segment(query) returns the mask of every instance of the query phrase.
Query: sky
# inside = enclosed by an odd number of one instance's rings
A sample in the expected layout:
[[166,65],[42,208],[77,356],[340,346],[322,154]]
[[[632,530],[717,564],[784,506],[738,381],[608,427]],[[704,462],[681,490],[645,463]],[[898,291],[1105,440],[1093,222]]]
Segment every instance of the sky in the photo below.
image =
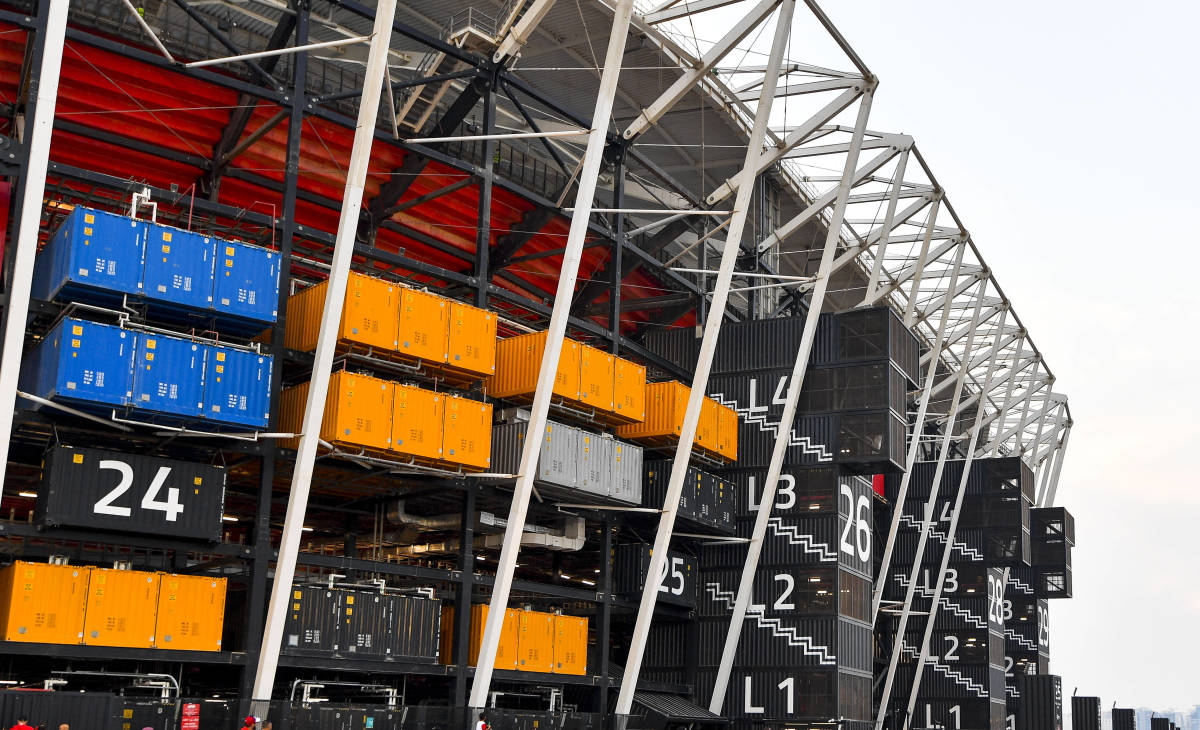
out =
[[872,129],[911,133],[1057,377],[1056,390],[1069,394],[1074,424],[1057,500],[1077,517],[1073,600],[1051,601],[1051,671],[1063,677],[1064,694],[1099,695],[1104,706],[1182,707],[1200,703],[1200,481],[1194,477],[1200,448],[1200,349],[1195,314],[1200,302],[1192,277],[1200,267],[1196,143],[1183,141],[1199,129],[1200,3],[1145,0],[1136,3],[1104,1],[825,0],[821,6],[880,81],[869,123]]

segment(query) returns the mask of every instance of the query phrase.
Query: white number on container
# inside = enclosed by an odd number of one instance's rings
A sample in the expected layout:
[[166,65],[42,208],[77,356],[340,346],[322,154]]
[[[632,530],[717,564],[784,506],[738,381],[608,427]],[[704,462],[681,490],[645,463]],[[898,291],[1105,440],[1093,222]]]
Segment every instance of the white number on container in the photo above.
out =
[[682,595],[685,587],[685,577],[682,569],[684,560],[680,557],[670,557],[670,575],[674,582],[674,586],[668,587],[667,583],[668,565],[664,562],[660,579],[659,591],[669,593],[673,595]]
[[[847,499],[848,507],[844,528],[841,536],[840,549],[852,557],[857,555],[858,559],[864,562],[869,561],[871,544],[870,540],[871,536],[869,520],[870,502],[866,495],[860,495],[857,501],[857,509],[854,495],[849,485],[842,485],[840,494]],[[850,533],[855,529],[855,544],[851,544]]]
[[796,606],[792,603],[787,601],[794,589],[795,584],[793,576],[789,574],[776,574],[773,579],[777,582],[782,582],[786,585],[783,590],[773,605],[773,609],[778,610],[794,610]]

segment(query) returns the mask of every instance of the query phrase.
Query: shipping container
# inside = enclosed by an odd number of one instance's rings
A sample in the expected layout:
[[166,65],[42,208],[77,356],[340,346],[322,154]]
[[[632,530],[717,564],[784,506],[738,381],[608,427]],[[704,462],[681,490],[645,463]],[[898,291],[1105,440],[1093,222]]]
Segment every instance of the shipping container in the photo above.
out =
[[[794,421],[790,441],[785,453],[784,463],[789,467],[818,466],[834,463],[838,452],[837,444],[839,421],[837,413],[811,416],[798,416]],[[745,468],[754,467],[767,467],[770,462],[778,430],[778,422],[761,416],[743,412],[739,422],[737,466]]]
[[[540,487],[574,489],[578,482],[578,471],[580,463],[581,433],[578,429],[564,424],[547,422],[538,457],[538,472],[537,481]],[[508,474],[518,473],[521,456],[529,425],[527,421],[497,424],[492,427],[492,470],[497,473]]]
[[204,377],[209,347],[202,343],[186,339],[150,333],[139,334],[135,351],[132,405],[137,410],[164,416],[168,419],[195,419],[204,415]]
[[[388,654],[395,659],[416,663],[436,663],[439,658],[439,649],[442,645],[442,633],[448,640],[453,638],[452,626],[448,631],[441,620],[443,615],[440,602],[427,597],[404,594],[386,594],[390,602],[391,630],[388,635],[390,640]],[[448,657],[453,652],[445,652]]]
[[114,326],[72,318],[64,318],[50,330],[22,361],[20,389],[41,398],[88,407],[114,406],[123,407],[131,402],[133,387],[133,363],[137,337],[135,333]]
[[85,611],[91,567],[16,561],[0,571],[0,623],[5,641],[63,644],[79,644],[83,642]]
[[443,453],[446,397],[440,393],[408,385],[396,384],[394,388],[392,418],[391,448],[394,452],[408,456],[432,460],[442,459]]
[[292,595],[285,621],[282,653],[315,656],[328,656],[337,651],[340,621],[342,592],[320,585],[298,585],[293,587]]
[[[343,349],[376,350],[389,352],[397,350],[397,312],[400,305],[400,287],[390,282],[351,271],[347,282],[338,334],[339,346]],[[325,281],[302,290],[288,298],[285,337],[285,345],[291,349],[307,352],[315,350],[329,284]],[[444,355],[444,342],[437,346],[439,360]]]
[[700,449],[707,453],[717,454],[719,446],[718,431],[718,402],[710,398],[705,398],[701,403],[700,415],[697,425],[695,440],[695,447]]
[[[659,590],[657,600],[663,603],[691,608],[695,608],[697,601],[697,585],[699,574],[696,558],[669,550],[662,574],[658,580]],[[615,549],[615,593],[628,596],[640,594],[646,583],[652,552],[650,545],[642,543],[619,544]]]
[[1075,542],[1075,530],[1074,517],[1063,507],[1049,507],[1047,508],[1034,508],[1030,510],[1030,530],[1035,540],[1048,542],[1058,540],[1063,541],[1073,546]]
[[553,649],[553,673],[583,676],[587,673],[588,618],[558,614],[553,617],[554,628]]
[[216,244],[213,238],[194,232],[154,223],[146,223],[142,292],[148,300],[199,310],[212,308],[214,287],[213,278]]
[[[1028,503],[1033,504],[1035,487],[1033,472],[1017,457],[973,459],[965,490],[966,495],[1021,495]],[[921,499],[929,496],[936,468],[936,461],[921,461],[914,464],[907,494],[908,499]],[[963,459],[945,461],[938,494],[955,494],[959,485],[965,464]],[[896,499],[901,481],[901,474],[890,474],[885,478],[887,499],[892,500]]]
[[911,726],[915,728],[931,728],[940,727],[949,730],[1004,730],[1005,726],[1003,710],[1003,703],[998,703],[1001,711],[997,718],[996,703],[989,699],[968,699],[946,700],[926,698],[919,698],[914,710]]
[[444,399],[445,410],[442,455],[442,461],[454,467],[460,467],[470,471],[481,471],[487,469],[490,464],[491,446],[492,404],[451,396]]
[[448,347],[446,363],[449,368],[466,374],[475,379],[493,376],[497,371],[497,316],[491,312],[461,302],[450,301]]
[[382,312],[380,316],[398,317],[396,340],[391,348],[415,360],[436,365],[446,362],[449,351],[450,312],[447,299],[435,294],[412,288],[398,288],[394,295],[397,302]]
[[1055,675],[1017,675],[1015,684],[1020,698],[1019,706],[1016,716],[1016,730],[1063,730],[1061,678]]
[[[541,331],[502,339],[497,342],[495,375],[488,382],[488,392],[492,397],[519,400],[530,400],[536,388],[542,356],[545,349],[547,332]],[[552,391],[553,395],[572,403],[580,402],[580,343],[564,338]]]
[[[327,443],[355,450],[367,449],[378,452],[386,452],[391,448],[394,395],[395,388],[393,383],[368,376],[340,371],[333,373],[330,377],[320,436]],[[285,390],[281,395],[279,427],[282,432],[300,433],[310,384],[303,383]],[[298,438],[282,442],[289,448],[296,448]]]
[[77,729],[96,727],[108,728],[119,713],[114,706],[120,701],[111,694],[97,692],[51,691],[36,689],[14,689],[0,691],[0,716],[13,723],[18,719],[24,718],[37,725],[42,718],[53,718],[49,727],[57,730],[62,723]]
[[577,486],[583,492],[602,498],[609,498],[614,492],[613,482],[615,462],[615,443],[612,438],[580,430],[580,457]]
[[1136,721],[1135,710],[1123,708],[1113,708],[1111,712],[1111,730],[1137,730],[1136,725]]
[[643,489],[643,461],[644,455],[641,447],[616,440],[613,447],[614,459],[611,498],[616,501],[631,505],[642,505]]
[[[870,677],[831,669],[794,668],[790,669],[735,667],[730,677],[721,715],[734,720],[783,721],[793,727],[796,720],[826,723],[832,718],[842,717],[846,720],[869,720]],[[711,697],[715,670],[701,670],[697,676],[697,697]],[[845,693],[851,702],[841,703],[841,684],[853,688]]]
[[1032,551],[1028,562],[1035,567],[1070,566],[1072,562],[1072,546],[1064,541],[1058,540],[1056,541],[1038,541],[1032,542]]
[[341,591],[338,620],[337,649],[342,656],[383,659],[387,656],[390,645],[388,635],[392,629],[391,603],[383,593],[378,591],[349,589]]
[[645,420],[646,406],[646,367],[623,358],[617,357],[614,362],[614,420],[621,423],[638,423]]
[[150,648],[154,646],[160,579],[160,574],[139,571],[96,568],[92,570],[88,583],[88,594],[85,617],[83,643],[87,645],[138,648]]
[[549,673],[553,671],[554,661],[555,615],[548,613],[524,610],[520,612],[519,623],[518,654],[518,671]]
[[279,253],[268,249],[240,242],[218,240],[214,278],[213,308],[228,323],[244,323],[249,330],[276,322],[278,313],[279,287],[281,260]]
[[[770,617],[756,611],[746,613],[735,656],[735,666],[785,669],[801,667],[820,668],[846,668],[869,673],[872,668],[873,640],[870,625],[831,616],[810,616],[798,615]],[[720,662],[729,627],[728,617],[701,620],[699,635],[699,667],[708,669],[716,668]]]
[[155,632],[155,648],[164,649],[202,651],[221,651],[227,578],[221,577],[163,574],[160,581]]
[[[617,435],[625,439],[660,446],[667,446],[678,442],[691,388],[675,381],[660,382],[646,385],[646,417],[644,422],[622,425],[616,429]],[[693,448],[717,458],[723,458],[718,449],[717,427],[720,421],[730,422],[728,415],[723,419],[718,418],[718,403],[706,398],[702,405],[701,415]],[[736,442],[726,446],[726,451],[732,450],[736,453]]]
[[580,401],[582,405],[604,413],[614,412],[614,391],[615,379],[614,356],[597,348],[584,344],[580,344]]
[[[496,669],[518,670],[519,653],[518,648],[521,633],[521,616],[523,612],[516,609],[506,608],[494,664]],[[484,628],[488,616],[489,606],[485,604],[474,604],[472,608],[470,630],[470,649],[468,659],[470,666],[476,666],[481,648]]]
[[[647,508],[662,509],[666,507],[665,500],[674,461],[665,460],[644,461],[644,478],[642,494],[642,505]],[[701,495],[704,473],[689,464],[686,471],[678,504],[676,518],[691,526],[701,527],[699,500]]]
[[[837,467],[800,467],[784,464],[776,488],[776,496],[771,510],[772,514],[781,516],[824,513],[837,510],[839,501],[839,477]],[[757,515],[768,469],[764,468],[738,468],[722,472],[732,484],[736,497],[734,504],[737,517],[748,517]]]
[[47,452],[43,465],[43,476],[34,516],[36,523],[47,528],[63,526],[153,534],[169,534],[176,539],[220,540],[225,489],[225,470],[219,467],[131,454],[57,445]]
[[36,257],[31,296],[48,301],[63,296],[104,301],[118,301],[124,295],[137,296],[141,294],[145,225],[143,221],[84,207],[76,207],[66,218]]
[[1102,726],[1100,697],[1071,696],[1072,719],[1071,726],[1072,730],[1101,730]]
[[206,352],[206,369],[204,378],[203,415],[208,421],[246,426],[257,429],[266,428],[269,423],[271,374],[274,362],[272,357],[245,350],[213,345]]

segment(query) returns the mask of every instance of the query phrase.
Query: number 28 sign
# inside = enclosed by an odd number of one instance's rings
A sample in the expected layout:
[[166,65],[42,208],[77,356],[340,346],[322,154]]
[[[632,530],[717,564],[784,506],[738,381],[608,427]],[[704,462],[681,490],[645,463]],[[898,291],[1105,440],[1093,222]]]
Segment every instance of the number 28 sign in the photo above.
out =
[[95,449],[54,446],[47,455],[35,514],[38,524],[50,527],[64,526],[164,534],[177,538],[190,538],[214,541],[220,538],[226,474],[221,467]]

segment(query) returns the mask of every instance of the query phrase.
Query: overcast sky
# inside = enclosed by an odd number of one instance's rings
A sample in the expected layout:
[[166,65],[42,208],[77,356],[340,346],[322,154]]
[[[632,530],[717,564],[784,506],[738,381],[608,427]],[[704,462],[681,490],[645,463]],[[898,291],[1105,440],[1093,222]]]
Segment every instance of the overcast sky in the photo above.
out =
[[1200,264],[1198,224],[1200,151],[1192,137],[1200,128],[1199,53],[1200,3],[1168,0],[1104,1],[825,0],[821,5],[880,81],[869,125],[875,129],[912,134],[1058,379],[1055,388],[1069,395],[1075,423],[1060,484],[1059,503],[1076,515],[1075,598],[1051,602],[1051,671],[1063,676],[1064,694],[1100,695],[1103,706],[1182,706],[1200,703],[1200,454],[1200,369],[1196,313],[1200,300],[1192,279]]

